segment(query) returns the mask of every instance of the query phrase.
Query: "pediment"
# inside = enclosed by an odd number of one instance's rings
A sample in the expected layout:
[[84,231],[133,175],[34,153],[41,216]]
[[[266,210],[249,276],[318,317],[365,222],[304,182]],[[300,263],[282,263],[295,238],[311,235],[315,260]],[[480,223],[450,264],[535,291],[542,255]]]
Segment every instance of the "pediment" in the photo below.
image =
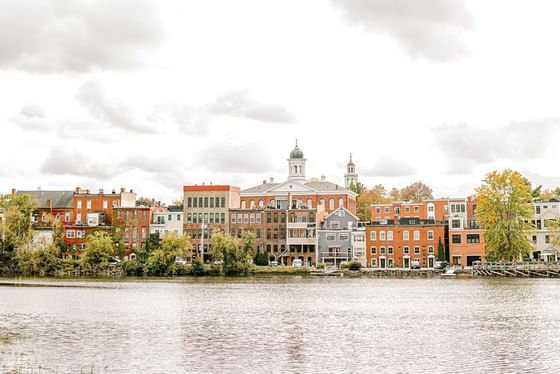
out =
[[282,183],[268,191],[270,193],[308,193],[314,193],[318,191],[299,182],[293,181],[287,181]]

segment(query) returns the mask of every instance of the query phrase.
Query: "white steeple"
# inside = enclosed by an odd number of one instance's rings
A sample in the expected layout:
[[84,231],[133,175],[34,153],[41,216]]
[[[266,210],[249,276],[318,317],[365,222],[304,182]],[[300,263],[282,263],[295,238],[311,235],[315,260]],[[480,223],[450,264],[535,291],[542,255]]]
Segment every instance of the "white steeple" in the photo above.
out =
[[297,140],[296,138],[296,143],[295,148],[291,151],[290,156],[288,160],[289,166],[289,175],[288,180],[298,181],[302,182],[306,182],[305,173],[305,166],[306,160],[303,153],[298,146]]
[[358,181],[358,174],[357,174],[355,169],[355,165],[352,160],[352,155],[350,152],[350,160],[347,165],[347,170],[345,174],[344,175],[345,183],[345,187],[348,188],[353,184],[357,183]]

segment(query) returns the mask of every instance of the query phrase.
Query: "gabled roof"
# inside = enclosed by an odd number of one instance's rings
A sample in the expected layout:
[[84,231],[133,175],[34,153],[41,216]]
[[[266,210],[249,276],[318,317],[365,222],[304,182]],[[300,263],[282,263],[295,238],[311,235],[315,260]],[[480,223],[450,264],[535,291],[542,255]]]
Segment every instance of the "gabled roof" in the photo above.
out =
[[327,181],[311,181],[306,183],[305,184],[305,185],[316,190],[323,192],[338,192],[355,194],[355,193],[343,187],[331,182]]
[[[17,191],[17,195],[31,195],[37,199],[37,208],[69,209],[73,208],[73,197],[74,191],[48,191],[38,190],[36,191]],[[51,205],[47,204],[49,199],[51,201]]]
[[343,210],[349,215],[356,219],[356,221],[359,221],[359,218],[347,209],[343,207],[339,207],[325,217],[325,220],[328,220],[331,216],[336,215],[338,211]]
[[287,180],[287,181],[280,183],[264,183],[241,191],[241,194],[263,194],[271,192],[310,192],[315,193],[328,192],[347,193],[355,195],[355,193],[337,184],[327,181],[311,181],[303,183],[296,181]]
[[264,193],[279,185],[281,183],[264,183],[259,185],[245,189],[241,191],[241,194],[247,193]]

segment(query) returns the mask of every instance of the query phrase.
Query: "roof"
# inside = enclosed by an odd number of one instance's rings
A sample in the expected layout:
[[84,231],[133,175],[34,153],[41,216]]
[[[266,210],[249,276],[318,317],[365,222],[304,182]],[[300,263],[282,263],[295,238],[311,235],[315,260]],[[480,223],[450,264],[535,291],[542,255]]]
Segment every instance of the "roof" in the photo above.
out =
[[304,184],[307,186],[313,188],[319,191],[332,191],[349,192],[354,193],[346,188],[336,184],[328,181],[311,181]]
[[245,193],[251,193],[266,192],[271,189],[279,185],[281,183],[264,183],[259,185],[245,189],[240,192]]
[[[17,191],[17,195],[31,195],[37,199],[37,208],[69,209],[73,209],[73,199],[74,191],[51,191],[37,190],[35,191]],[[51,204],[48,203],[50,199]]]
[[237,187],[229,185],[190,185],[182,187],[184,188],[184,192],[190,192],[211,191],[227,191],[239,189],[239,187]]
[[184,207],[182,206],[184,205],[172,205],[168,206],[168,211],[171,212],[182,212]]

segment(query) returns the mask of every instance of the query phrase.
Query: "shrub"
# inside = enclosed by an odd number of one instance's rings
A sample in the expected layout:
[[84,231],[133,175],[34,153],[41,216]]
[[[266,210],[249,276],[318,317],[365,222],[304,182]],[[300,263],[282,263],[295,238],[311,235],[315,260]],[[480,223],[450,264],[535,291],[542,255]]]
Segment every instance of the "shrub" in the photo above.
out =
[[254,262],[257,266],[266,266],[269,264],[268,255],[265,253],[259,252],[255,255]]
[[197,276],[202,276],[206,274],[206,272],[204,266],[202,262],[199,258],[193,259],[191,271],[192,275]]
[[133,259],[128,261],[123,261],[119,263],[120,268],[121,268],[126,275],[131,276],[142,276],[144,273],[144,264],[138,260],[137,259]]
[[359,262],[355,261],[348,263],[348,270],[354,271],[358,271],[361,270],[362,264]]

